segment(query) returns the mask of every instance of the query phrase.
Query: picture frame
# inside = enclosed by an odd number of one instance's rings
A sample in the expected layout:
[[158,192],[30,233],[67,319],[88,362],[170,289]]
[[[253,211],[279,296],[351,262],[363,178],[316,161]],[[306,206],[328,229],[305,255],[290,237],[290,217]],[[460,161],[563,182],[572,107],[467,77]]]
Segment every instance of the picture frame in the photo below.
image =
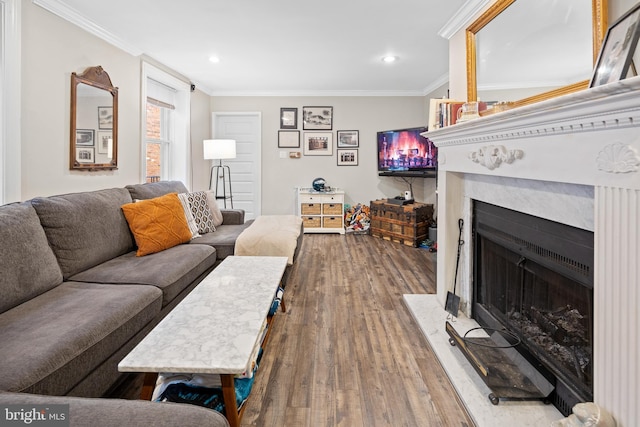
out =
[[333,130],[333,107],[329,106],[305,106],[303,109],[303,130]]
[[344,148],[355,148],[359,147],[359,130],[338,130],[337,133],[337,147],[339,148],[343,147]]
[[612,24],[607,31],[603,42],[589,86],[591,88],[618,81],[626,78],[633,56],[635,52],[640,34],[640,2]]
[[93,129],[76,129],[76,136],[75,140],[77,146],[94,146],[95,142],[95,134]]
[[331,156],[333,153],[333,132],[304,132],[304,155],[309,156]]
[[81,164],[86,163],[95,163],[95,150],[93,147],[77,146],[75,152],[76,150],[76,161]]
[[108,154],[109,150],[110,140],[112,141],[112,131],[98,131],[97,142],[96,141],[97,146],[97,150],[98,154]]
[[296,130],[278,130],[278,148],[300,148],[300,131]]
[[358,166],[358,149],[337,149],[337,166]]
[[297,122],[297,118],[298,108],[291,108],[285,107],[280,109],[280,129],[297,129],[298,125]]
[[109,130],[113,130],[113,106],[98,106],[98,117],[99,129]]

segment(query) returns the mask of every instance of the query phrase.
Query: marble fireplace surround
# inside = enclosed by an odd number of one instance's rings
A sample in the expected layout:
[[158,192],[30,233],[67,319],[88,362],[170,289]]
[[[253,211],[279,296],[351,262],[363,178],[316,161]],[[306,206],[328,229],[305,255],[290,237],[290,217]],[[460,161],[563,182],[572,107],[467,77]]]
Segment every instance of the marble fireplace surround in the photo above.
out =
[[437,301],[443,308],[447,291],[452,290],[458,239],[458,218],[464,218],[463,239],[467,242],[462,248],[458,280],[458,293],[461,297],[462,311],[469,315],[471,295],[471,204],[475,199],[589,230],[594,232],[594,401],[614,415],[619,426],[631,427],[640,417],[640,369],[637,362],[640,351],[639,328],[640,282],[640,76],[425,133],[439,147],[438,208]]

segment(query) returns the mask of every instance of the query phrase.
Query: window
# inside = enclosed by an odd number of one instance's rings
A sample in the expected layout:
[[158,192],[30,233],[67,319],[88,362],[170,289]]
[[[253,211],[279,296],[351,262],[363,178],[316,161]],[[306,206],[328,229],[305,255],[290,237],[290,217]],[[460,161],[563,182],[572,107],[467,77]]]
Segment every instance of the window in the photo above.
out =
[[190,84],[176,78],[154,67],[147,63],[143,63],[143,122],[144,126],[143,139],[143,160],[142,169],[143,173],[142,182],[153,182],[163,180],[180,180],[190,187],[190,161],[189,126]]
[[175,108],[172,104],[168,104],[148,96],[146,107],[146,171],[145,182],[155,182],[168,178],[168,161],[173,139],[173,113]]

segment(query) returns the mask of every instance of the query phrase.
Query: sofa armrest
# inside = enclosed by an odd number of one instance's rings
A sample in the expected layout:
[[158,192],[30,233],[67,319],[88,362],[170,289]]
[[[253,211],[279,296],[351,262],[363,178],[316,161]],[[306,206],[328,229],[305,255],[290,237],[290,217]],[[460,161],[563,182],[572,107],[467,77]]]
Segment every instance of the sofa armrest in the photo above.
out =
[[0,405],[21,405],[27,410],[29,405],[36,405],[43,406],[57,404],[69,404],[69,421],[71,427],[91,426],[96,427],[128,426],[135,427],[150,426],[173,427],[181,425],[190,426],[230,427],[227,421],[223,415],[213,410],[189,404],[165,403],[137,400],[71,397],[67,396],[51,396],[20,393],[0,392]]
[[234,225],[239,225],[244,224],[245,220],[245,211],[242,209],[222,209],[221,212],[223,216],[223,224]]

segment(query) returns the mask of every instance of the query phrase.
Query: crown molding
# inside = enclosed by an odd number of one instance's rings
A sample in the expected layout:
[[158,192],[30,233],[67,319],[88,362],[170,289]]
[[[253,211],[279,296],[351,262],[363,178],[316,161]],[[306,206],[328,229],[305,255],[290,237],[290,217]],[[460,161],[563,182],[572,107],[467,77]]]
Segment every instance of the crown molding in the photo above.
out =
[[387,91],[371,90],[328,90],[324,91],[320,90],[279,90],[233,91],[223,91],[214,90],[207,94],[214,96],[231,96],[238,97],[242,96],[265,97],[390,97],[394,96],[403,97],[421,97],[426,94],[422,91],[397,91],[391,90]]
[[449,82],[449,76],[448,72],[441,76],[433,82],[422,91],[422,95],[425,96],[439,88],[443,85]]
[[32,0],[33,3],[79,27],[86,31],[111,44],[134,56],[138,56],[142,54],[142,50],[120,38],[103,28],[59,0]]
[[438,32],[438,35],[448,40],[456,33],[462,29],[467,27],[483,8],[495,0],[467,0],[463,5],[449,20]]

